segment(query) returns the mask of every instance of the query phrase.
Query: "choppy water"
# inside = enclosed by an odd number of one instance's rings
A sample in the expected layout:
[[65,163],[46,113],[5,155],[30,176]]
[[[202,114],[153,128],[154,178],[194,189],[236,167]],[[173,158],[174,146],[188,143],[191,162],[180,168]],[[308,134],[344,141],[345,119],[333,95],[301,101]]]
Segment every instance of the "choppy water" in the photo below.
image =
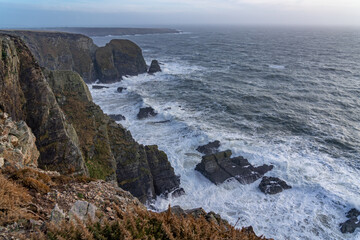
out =
[[[95,101],[107,113],[122,113],[127,119],[122,124],[130,130],[137,141],[144,144],[156,144],[167,153],[176,173],[181,175],[181,185],[188,194],[174,199],[158,199],[154,205],[160,209],[166,209],[169,203],[187,208],[202,207],[207,211],[214,210],[234,224],[240,217],[239,226],[252,225],[256,233],[279,239],[360,239],[360,231],[350,234],[341,234],[338,224],[346,220],[345,213],[352,207],[360,208],[360,29],[326,29],[244,28],[201,28],[184,29],[183,34],[163,34],[132,36],[125,37],[140,45],[147,63],[156,58],[162,63],[163,72],[150,76],[145,74],[135,77],[125,78],[122,82],[111,84],[109,89],[91,90]],[[280,177],[294,187],[274,196],[264,195],[257,187],[261,180],[249,185],[242,185],[237,182],[229,182],[216,186],[195,170],[195,165],[201,161],[201,156],[195,150],[198,146],[212,140],[221,140],[221,150],[231,149],[234,156],[243,155],[253,164],[272,164],[276,167],[266,175]],[[136,119],[139,107],[152,106],[160,115],[143,121]],[[95,44],[104,45],[113,37],[94,37]],[[117,86],[124,86],[128,89],[122,94],[116,92]],[[172,120],[165,123],[155,123],[163,120]]]

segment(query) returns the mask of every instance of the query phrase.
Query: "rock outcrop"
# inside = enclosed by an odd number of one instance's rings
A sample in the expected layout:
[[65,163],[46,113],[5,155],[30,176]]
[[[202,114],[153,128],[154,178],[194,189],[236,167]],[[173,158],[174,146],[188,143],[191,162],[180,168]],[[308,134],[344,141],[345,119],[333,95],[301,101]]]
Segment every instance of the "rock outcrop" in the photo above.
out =
[[139,144],[132,138],[131,133],[124,128],[104,113],[99,106],[93,103],[87,86],[78,74],[70,71],[52,71],[44,70],[45,75],[55,95],[59,105],[64,112],[68,120],[73,126],[78,136],[81,149],[90,176],[98,179],[111,180],[116,180],[120,187],[130,192],[137,197],[143,202],[153,198],[157,195],[168,193],[178,188],[180,182],[169,162],[165,153],[157,149],[157,146],[144,146]]
[[146,107],[144,108],[140,108],[138,115],[137,113],[137,118],[140,119],[142,119],[155,116],[158,114],[155,111],[152,107]]
[[149,74],[153,74],[157,72],[161,72],[161,69],[158,61],[156,60],[152,60],[151,64],[148,71]]
[[35,143],[36,139],[31,130],[24,121],[15,122],[10,119],[6,113],[2,113],[0,109],[0,160],[1,158],[0,168],[9,165],[19,169],[26,167],[37,167],[37,161],[40,154],[37,148]]
[[20,37],[26,44],[34,55],[40,66],[44,67],[51,70],[69,70],[74,71],[80,74],[84,81],[89,83],[94,82],[98,79],[101,83],[107,83],[119,81],[126,75],[135,75],[147,72],[147,67],[140,48],[134,43],[128,40],[113,40],[104,47],[99,47],[94,44],[91,38],[80,34],[57,32],[35,31],[9,30],[1,30],[0,32]]
[[97,49],[95,55],[95,63],[98,78],[102,81],[100,82],[109,83],[119,81],[122,79],[122,76],[129,75],[133,76],[141,73],[145,73],[147,69],[145,61],[142,55],[142,50],[134,43],[128,40],[114,39],[109,42],[106,46]]
[[276,194],[282,192],[282,191],[288,189],[289,189],[293,188],[284,181],[276,177],[270,177],[264,176],[262,179],[261,183],[259,184],[259,188],[263,193],[268,194]]
[[218,148],[220,147],[220,141],[216,140],[212,142],[210,142],[207,144],[200,146],[196,149],[197,151],[206,155],[213,154],[217,152],[218,152]]
[[340,229],[342,233],[353,233],[358,228],[360,228],[360,211],[354,208],[348,212],[346,216],[349,219],[343,223],[340,224]]
[[220,184],[230,178],[234,178],[242,184],[248,184],[253,182],[262,177],[266,172],[270,171],[274,167],[271,165],[264,165],[257,167],[252,166],[248,161],[248,160],[240,156],[239,157],[231,158],[232,152],[229,150],[205,156],[203,156],[202,161],[197,165],[195,169],[200,172],[211,181],[216,184]]
[[39,166],[51,170],[57,170],[63,173],[87,174],[87,170],[84,164],[84,160],[79,147],[79,142],[75,130],[67,121],[63,112],[59,106],[54,95],[41,70],[28,48],[19,38],[4,34],[0,34],[0,50],[2,54],[0,61],[0,109],[8,113],[13,120],[17,121],[24,120],[32,130],[36,138],[36,144],[40,154],[38,161]]

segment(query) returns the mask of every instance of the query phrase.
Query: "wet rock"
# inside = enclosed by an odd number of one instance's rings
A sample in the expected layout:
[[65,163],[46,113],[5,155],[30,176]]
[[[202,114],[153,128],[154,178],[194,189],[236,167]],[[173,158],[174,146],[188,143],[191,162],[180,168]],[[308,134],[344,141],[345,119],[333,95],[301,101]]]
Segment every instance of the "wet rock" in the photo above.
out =
[[213,154],[217,152],[218,152],[218,148],[220,147],[220,141],[216,140],[212,142],[209,142],[208,144],[200,146],[196,149],[197,151],[206,155]]
[[50,222],[51,221],[55,223],[56,224],[60,224],[64,219],[65,221],[65,213],[61,210],[57,204],[56,204],[54,208],[51,212]]
[[88,202],[79,200],[75,202],[75,203],[71,208],[69,214],[70,219],[74,219],[76,215],[80,220],[86,221],[89,218],[94,221],[95,217],[96,206]]
[[360,211],[354,208],[347,213],[346,217],[349,218],[348,220],[343,223],[340,224],[340,229],[342,233],[351,233],[355,232],[356,228],[360,228]]
[[260,189],[263,193],[268,194],[276,194],[281,192],[284,190],[292,188],[290,185],[289,185],[284,181],[276,177],[270,177],[264,176],[259,186]]
[[100,89],[109,88],[109,87],[101,85],[92,85],[92,88],[95,89]]
[[140,119],[148,118],[149,117],[156,116],[157,114],[152,107],[146,107],[144,108],[140,108],[138,115],[137,113],[137,118]]
[[127,88],[122,87],[118,87],[117,90],[117,92],[122,93],[124,89],[125,91]]
[[202,161],[197,165],[195,169],[200,172],[211,181],[216,184],[220,184],[230,178],[234,178],[242,184],[248,184],[253,182],[262,177],[266,172],[270,171],[274,167],[271,165],[264,165],[257,167],[255,167],[248,162],[248,160],[240,156],[240,157],[231,158],[232,152],[229,150],[220,152],[214,154],[203,156]]
[[115,121],[121,121],[126,119],[125,116],[124,116],[120,114],[112,114],[108,115],[108,116]]
[[151,64],[148,71],[149,74],[152,74],[157,72],[161,72],[161,69],[158,61],[156,60],[152,60]]
[[181,196],[185,194],[185,190],[183,188],[179,188],[175,190],[171,193],[171,197],[177,197]]

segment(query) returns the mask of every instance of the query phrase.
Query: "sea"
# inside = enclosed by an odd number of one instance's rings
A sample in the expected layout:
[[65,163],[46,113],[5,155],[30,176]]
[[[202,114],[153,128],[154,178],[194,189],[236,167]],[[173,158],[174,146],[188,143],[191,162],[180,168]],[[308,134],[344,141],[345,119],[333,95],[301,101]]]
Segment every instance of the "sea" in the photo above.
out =
[[[176,198],[159,197],[153,202],[148,204],[149,208],[161,211],[178,204],[184,209],[201,207],[205,210],[218,213],[236,227],[251,226],[257,234],[276,239],[360,239],[360,228],[351,234],[341,234],[339,224],[347,220],[346,212],[353,208],[360,208],[360,29],[352,28],[309,27],[211,26],[178,27],[181,32],[176,34],[158,34],[123,36],[93,37],[94,43],[101,47],[114,38],[130,39],[141,47],[147,64],[156,58],[161,64],[162,71],[153,75],[144,74],[125,78],[120,82],[109,84],[107,89],[90,89],[94,100],[107,114],[123,114],[127,120],[118,122],[130,130],[135,140],[142,144],[155,144],[166,153],[177,175],[181,175],[181,186],[187,194]],[[244,156],[252,165],[272,164],[275,168],[265,175],[284,179],[293,188],[274,195],[266,195],[258,189],[260,180],[245,186],[231,179],[223,184],[215,185],[194,169],[203,156],[195,150],[199,146],[215,140],[221,141],[220,151],[230,149],[234,156]],[[159,115],[139,121],[136,116],[140,108],[149,106],[153,107]],[[121,93],[117,93],[118,86],[127,88]]]

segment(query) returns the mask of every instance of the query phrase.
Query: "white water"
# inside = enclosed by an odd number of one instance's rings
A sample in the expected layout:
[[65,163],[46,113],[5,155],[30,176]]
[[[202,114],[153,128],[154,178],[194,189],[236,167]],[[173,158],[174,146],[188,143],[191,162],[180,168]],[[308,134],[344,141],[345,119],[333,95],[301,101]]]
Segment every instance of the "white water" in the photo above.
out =
[[[339,223],[346,221],[345,212],[351,207],[360,207],[359,195],[360,189],[360,171],[347,165],[345,161],[336,161],[323,153],[315,150],[312,142],[301,137],[289,136],[280,136],[271,141],[262,139],[261,136],[248,136],[236,131],[202,121],[201,117],[204,113],[188,107],[185,102],[178,102],[175,98],[171,101],[158,98],[150,84],[156,81],[165,82],[176,84],[176,77],[193,72],[200,72],[204,70],[200,67],[188,65],[184,62],[169,62],[162,66],[163,72],[151,76],[144,74],[136,77],[126,78],[121,82],[108,85],[108,89],[93,90],[89,84],[95,103],[99,104],[105,113],[115,114],[119,113],[125,116],[127,120],[119,122],[130,130],[134,138],[142,144],[157,144],[161,150],[165,151],[176,173],[181,176],[181,185],[187,193],[181,197],[168,199],[158,198],[154,206],[160,210],[164,210],[170,205],[179,205],[184,209],[202,207],[207,211],[215,211],[233,224],[239,219],[238,227],[252,225],[257,234],[278,239],[360,239],[359,229],[353,234],[342,234],[339,230]],[[197,163],[201,162],[201,156],[195,149],[199,146],[213,140],[221,140],[221,150],[231,149],[234,156],[242,155],[248,159],[253,165],[272,164],[276,167],[266,175],[280,177],[294,188],[273,196],[263,194],[257,187],[260,180],[248,185],[242,185],[236,181],[230,181],[218,186],[213,184],[194,169]],[[136,116],[140,107],[152,106],[159,114],[155,117],[144,120],[137,120]],[[117,93],[116,89],[120,86],[128,88],[122,93]],[[165,123],[155,123],[164,120],[172,120]],[[246,124],[258,124],[254,122],[246,122]],[[345,206],[345,202],[350,204]]]

